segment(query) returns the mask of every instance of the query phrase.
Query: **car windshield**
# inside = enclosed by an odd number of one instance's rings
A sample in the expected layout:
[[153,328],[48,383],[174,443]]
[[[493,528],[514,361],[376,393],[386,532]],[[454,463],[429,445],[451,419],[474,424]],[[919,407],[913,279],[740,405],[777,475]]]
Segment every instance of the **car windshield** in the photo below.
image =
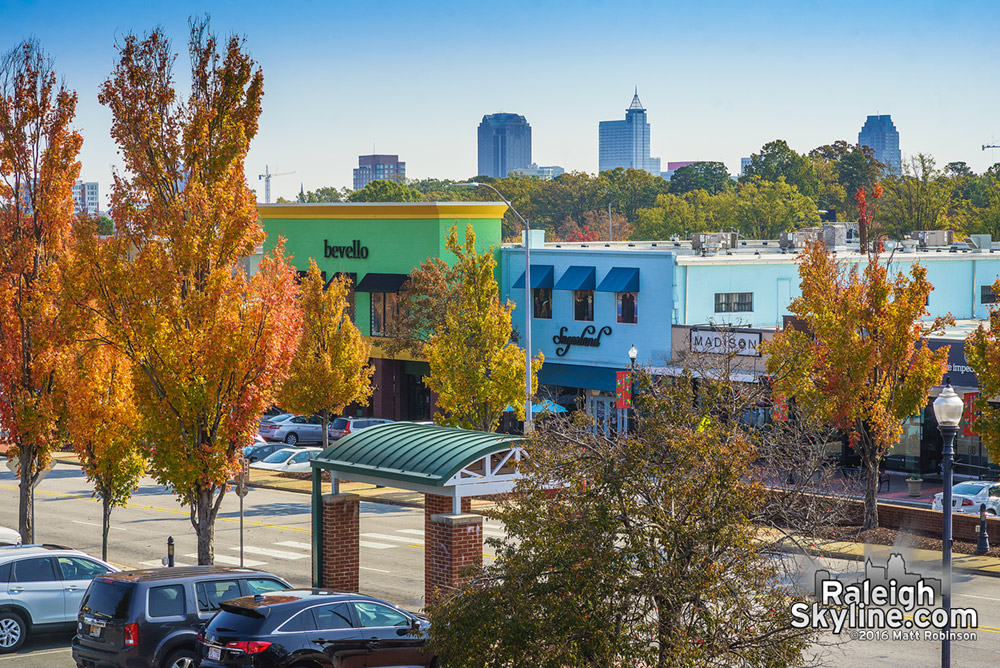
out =
[[277,451],[266,457],[263,461],[265,463],[283,463],[296,452],[293,450],[286,449]]
[[970,496],[974,496],[980,493],[980,491],[986,486],[968,483],[961,483],[953,487],[953,493]]
[[344,418],[337,418],[330,423],[330,428],[333,429],[342,430],[346,428],[348,424],[348,420]]
[[129,583],[122,583],[107,579],[98,578],[91,583],[81,604],[81,612],[109,619],[122,619],[127,617],[134,585]]
[[282,414],[272,417],[268,419],[269,422],[276,423],[283,422],[295,417],[295,414],[287,413],[286,414]]
[[211,632],[230,634],[252,635],[256,633],[264,620],[262,616],[235,613],[228,610],[221,610],[211,621],[207,629]]

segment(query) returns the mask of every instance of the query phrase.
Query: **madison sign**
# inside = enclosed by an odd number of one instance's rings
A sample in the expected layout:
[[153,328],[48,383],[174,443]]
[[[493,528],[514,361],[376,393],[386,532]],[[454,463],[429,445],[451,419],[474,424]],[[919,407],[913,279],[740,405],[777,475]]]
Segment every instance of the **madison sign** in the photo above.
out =
[[611,335],[613,329],[609,326],[604,326],[598,331],[594,325],[587,325],[579,336],[567,336],[566,333],[569,327],[561,326],[559,334],[553,336],[553,341],[557,346],[556,351],[556,355],[560,357],[564,356],[572,346],[599,347],[602,335]]
[[703,330],[691,329],[690,334],[690,351],[698,353],[721,354],[734,354],[738,356],[760,356],[758,348],[763,336],[760,332],[747,332],[727,330]]
[[351,246],[342,246],[330,245],[326,239],[324,239],[324,257],[331,258],[364,259],[368,258],[369,250],[366,246],[362,246],[359,240],[354,240]]

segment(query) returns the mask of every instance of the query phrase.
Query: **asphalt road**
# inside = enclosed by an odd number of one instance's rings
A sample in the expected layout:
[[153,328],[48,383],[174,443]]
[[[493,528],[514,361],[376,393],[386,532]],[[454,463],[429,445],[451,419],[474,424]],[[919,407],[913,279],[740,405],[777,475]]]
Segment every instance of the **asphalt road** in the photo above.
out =
[[[361,509],[361,590],[414,610],[422,607],[423,581],[423,510],[364,503]],[[294,585],[308,586],[311,577],[309,496],[302,494],[253,488],[246,499],[246,564],[284,577]],[[145,479],[129,508],[114,511],[108,560],[124,568],[156,566],[165,554],[167,536],[175,536],[177,563],[194,563],[195,537],[186,512],[163,487]],[[66,544],[96,555],[100,553],[100,505],[90,497],[89,486],[76,467],[58,465],[36,490],[36,541]],[[909,668],[940,665],[940,642],[921,640],[851,640],[847,632],[838,636],[827,634],[813,650],[819,665],[852,668],[863,665]],[[978,640],[952,643],[952,665],[965,667],[994,666],[1000,650],[1000,579],[979,576],[955,575],[953,607],[974,607],[979,614]],[[17,655],[0,655],[0,668],[72,668],[68,635],[52,635],[31,639]],[[228,495],[217,526],[216,543],[217,563],[239,563],[238,498]],[[17,527],[17,487],[15,478],[0,468],[0,525]],[[858,579],[862,564],[835,560],[819,564],[847,580]],[[802,562],[793,569],[804,582],[810,582],[816,565]],[[916,571],[925,577],[939,577],[929,566]],[[487,535],[501,535],[501,527],[487,525]]]

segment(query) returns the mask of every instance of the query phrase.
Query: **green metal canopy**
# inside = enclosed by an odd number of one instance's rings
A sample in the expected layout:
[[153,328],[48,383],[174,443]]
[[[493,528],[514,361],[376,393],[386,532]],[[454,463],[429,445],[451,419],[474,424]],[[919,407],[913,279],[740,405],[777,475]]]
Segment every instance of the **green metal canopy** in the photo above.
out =
[[451,486],[476,476],[463,471],[466,467],[492,454],[515,450],[524,437],[403,422],[396,422],[367,428],[344,437],[320,453],[310,462],[313,469],[331,470],[336,477],[346,479],[384,479],[411,489]]

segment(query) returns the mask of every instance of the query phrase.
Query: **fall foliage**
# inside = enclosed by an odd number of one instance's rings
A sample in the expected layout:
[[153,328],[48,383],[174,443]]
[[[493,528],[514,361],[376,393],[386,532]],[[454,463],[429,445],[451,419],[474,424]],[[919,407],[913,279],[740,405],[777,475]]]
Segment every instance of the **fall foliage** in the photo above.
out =
[[33,485],[49,463],[58,438],[56,427],[58,404],[54,371],[62,338],[58,294],[60,279],[58,260],[64,255],[73,215],[72,187],[81,169],[77,158],[83,141],[71,127],[78,96],[58,83],[52,64],[37,42],[27,40],[5,56],[0,64],[0,422],[9,430],[12,443],[9,454],[19,458],[19,530],[26,544],[34,541]]
[[[993,303],[990,307],[990,315],[987,323],[980,323],[976,330],[969,334],[965,342],[965,354],[968,364],[974,371],[978,380],[979,392],[974,401],[975,411],[972,412],[970,428],[976,432],[989,453],[991,462],[1000,460],[1000,407],[992,401],[1000,392],[1000,307]],[[1000,280],[992,286],[995,295],[1000,286]]]
[[[525,352],[510,341],[512,332],[511,317],[513,305],[500,303],[498,286],[494,274],[496,264],[492,251],[476,252],[474,227],[467,225],[464,243],[459,242],[456,227],[452,227],[445,246],[459,258],[453,267],[459,278],[460,291],[447,304],[444,323],[434,332],[424,349],[430,368],[429,387],[438,394],[437,406],[443,411],[434,416],[439,424],[492,432],[499,423],[502,413],[507,406],[515,407],[520,417],[524,417]],[[543,359],[541,353],[532,363],[532,374],[537,374]],[[538,387],[534,377],[531,386]]]
[[323,448],[328,446],[329,416],[338,414],[347,405],[353,402],[365,403],[372,394],[371,379],[374,369],[369,363],[370,347],[349,317],[347,296],[350,278],[337,276],[325,287],[319,268],[311,258],[307,275],[301,284],[300,303],[303,316],[303,326],[298,348],[289,370],[289,375],[280,394],[280,405],[291,411],[308,414],[319,413],[323,418]]
[[900,272],[891,277],[884,257],[874,250],[862,267],[834,259],[821,241],[809,245],[799,257],[802,295],[791,302],[789,312],[805,323],[805,331],[787,328],[760,346],[763,354],[769,355],[768,368],[776,395],[794,398],[796,406],[809,416],[830,422],[848,434],[866,469],[864,529],[877,527],[876,497],[879,464],[902,432],[902,421],[925,406],[930,388],[942,381],[948,348],[931,351],[923,339],[954,320],[949,316],[921,322],[928,314],[926,302],[932,287],[921,264],[912,264],[908,276]]
[[136,401],[147,435],[149,468],[158,481],[173,488],[189,512],[197,536],[199,565],[214,562],[214,522],[242,447],[250,441],[260,414],[270,406],[287,373],[300,334],[301,314],[295,302],[296,282],[281,245],[262,258],[257,273],[248,277],[240,262],[264,241],[253,193],[246,185],[244,161],[260,115],[263,77],[245,52],[242,39],[232,36],[220,48],[204,19],[190,23],[191,93],[183,100],[175,89],[171,45],[160,29],[140,38],[130,33],[121,39],[118,64],[100,90],[99,100],[112,112],[112,133],[126,166],[126,173],[115,173],[110,208],[116,224],[115,235],[105,241],[83,233],[76,238],[77,277],[88,289],[77,303],[97,314],[99,342],[114,348],[131,363]]

